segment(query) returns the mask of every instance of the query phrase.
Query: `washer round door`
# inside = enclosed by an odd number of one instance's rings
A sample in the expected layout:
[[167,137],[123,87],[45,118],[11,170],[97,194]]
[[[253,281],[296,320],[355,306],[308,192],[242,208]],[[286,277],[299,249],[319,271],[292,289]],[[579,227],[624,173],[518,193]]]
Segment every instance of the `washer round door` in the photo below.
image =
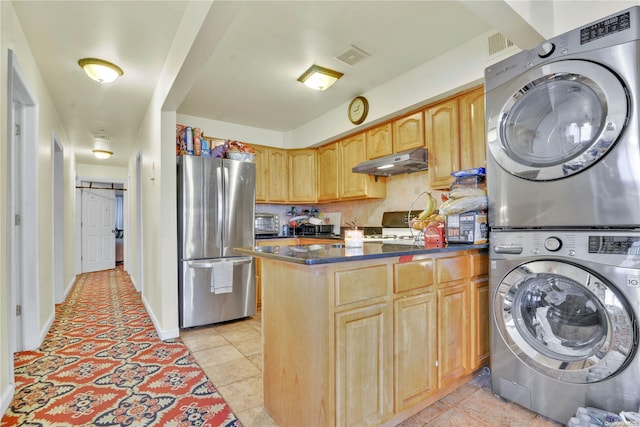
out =
[[490,153],[505,171],[521,178],[536,181],[547,181],[561,179],[580,172],[593,165],[612,148],[623,131],[628,119],[630,102],[628,92],[617,76],[607,68],[589,61],[567,60],[547,64],[529,71],[510,83],[513,93],[506,101],[499,113],[488,116],[487,142]]
[[535,370],[557,380],[581,384],[597,382],[617,374],[630,362],[635,351],[636,320],[629,310],[626,302],[614,287],[595,274],[575,265],[557,260],[537,260],[522,264],[512,270],[503,278],[494,295],[494,319],[500,334],[508,346],[518,358]]

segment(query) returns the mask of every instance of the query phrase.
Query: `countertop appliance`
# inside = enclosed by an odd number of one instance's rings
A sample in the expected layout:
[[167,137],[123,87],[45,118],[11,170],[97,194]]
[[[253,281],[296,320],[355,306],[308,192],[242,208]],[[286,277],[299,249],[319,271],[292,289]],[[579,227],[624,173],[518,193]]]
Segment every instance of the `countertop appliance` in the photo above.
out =
[[578,408],[590,406],[618,413],[622,411],[637,411],[640,404],[640,356],[638,352],[638,320],[640,316],[640,230],[619,230],[540,231],[534,230],[494,231],[491,236],[490,290],[492,311],[491,320],[491,360],[493,392],[505,398],[565,424]]
[[640,161],[640,100],[640,7],[635,6],[551,39],[530,50],[524,51],[485,69],[487,137],[487,173],[490,227],[619,227],[640,225],[640,174],[636,172]]
[[252,257],[235,255],[234,247],[254,246],[255,196],[255,164],[237,160],[182,156],[178,158],[178,195],[179,321],[180,327],[190,327],[236,319],[254,315],[256,309],[255,286],[255,265]]
[[279,218],[277,214],[269,213],[255,213],[254,226],[255,234],[256,238],[263,238],[277,236],[279,233]]

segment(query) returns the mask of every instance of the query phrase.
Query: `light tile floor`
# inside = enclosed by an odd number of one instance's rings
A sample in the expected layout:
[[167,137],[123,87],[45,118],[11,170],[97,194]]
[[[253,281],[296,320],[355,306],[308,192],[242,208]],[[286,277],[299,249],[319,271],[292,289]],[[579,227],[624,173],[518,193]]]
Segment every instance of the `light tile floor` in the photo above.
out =
[[[260,313],[248,319],[211,326],[182,330],[180,336],[217,389],[231,407],[244,427],[277,427],[276,423],[269,417],[263,406],[262,370],[261,318]],[[490,392],[490,376],[485,372],[463,386],[399,425],[398,427],[443,426],[516,426],[551,427],[561,425],[512,403],[505,402]]]

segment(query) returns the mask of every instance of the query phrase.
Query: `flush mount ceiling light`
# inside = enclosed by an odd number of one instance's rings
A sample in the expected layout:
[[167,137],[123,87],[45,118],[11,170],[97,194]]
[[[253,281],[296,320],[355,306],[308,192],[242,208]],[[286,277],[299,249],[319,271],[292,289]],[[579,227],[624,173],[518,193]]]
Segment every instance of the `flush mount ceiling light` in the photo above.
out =
[[80,66],[90,78],[102,84],[105,83],[110,83],[116,80],[118,77],[123,75],[123,70],[115,64],[100,59],[92,58],[79,59],[78,63]]
[[343,73],[315,65],[312,65],[309,69],[302,74],[297,80],[301,82],[312,89],[324,91],[335,83],[339,78],[343,76]]
[[107,150],[97,149],[92,150],[92,151],[96,158],[97,158],[102,160],[107,159],[113,155],[113,152]]

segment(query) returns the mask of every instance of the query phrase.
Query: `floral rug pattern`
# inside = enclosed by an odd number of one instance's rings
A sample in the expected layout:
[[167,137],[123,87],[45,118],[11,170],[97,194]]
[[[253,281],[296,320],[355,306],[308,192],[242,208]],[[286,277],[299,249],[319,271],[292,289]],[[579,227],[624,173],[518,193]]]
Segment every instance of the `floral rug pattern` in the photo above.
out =
[[160,341],[138,293],[132,285],[127,274],[120,268],[80,275],[65,302],[56,307],[56,319],[39,350],[16,353],[14,360],[16,391],[12,402],[0,425],[4,426],[55,427],[82,426],[110,426],[241,427],[240,423],[180,339]]

